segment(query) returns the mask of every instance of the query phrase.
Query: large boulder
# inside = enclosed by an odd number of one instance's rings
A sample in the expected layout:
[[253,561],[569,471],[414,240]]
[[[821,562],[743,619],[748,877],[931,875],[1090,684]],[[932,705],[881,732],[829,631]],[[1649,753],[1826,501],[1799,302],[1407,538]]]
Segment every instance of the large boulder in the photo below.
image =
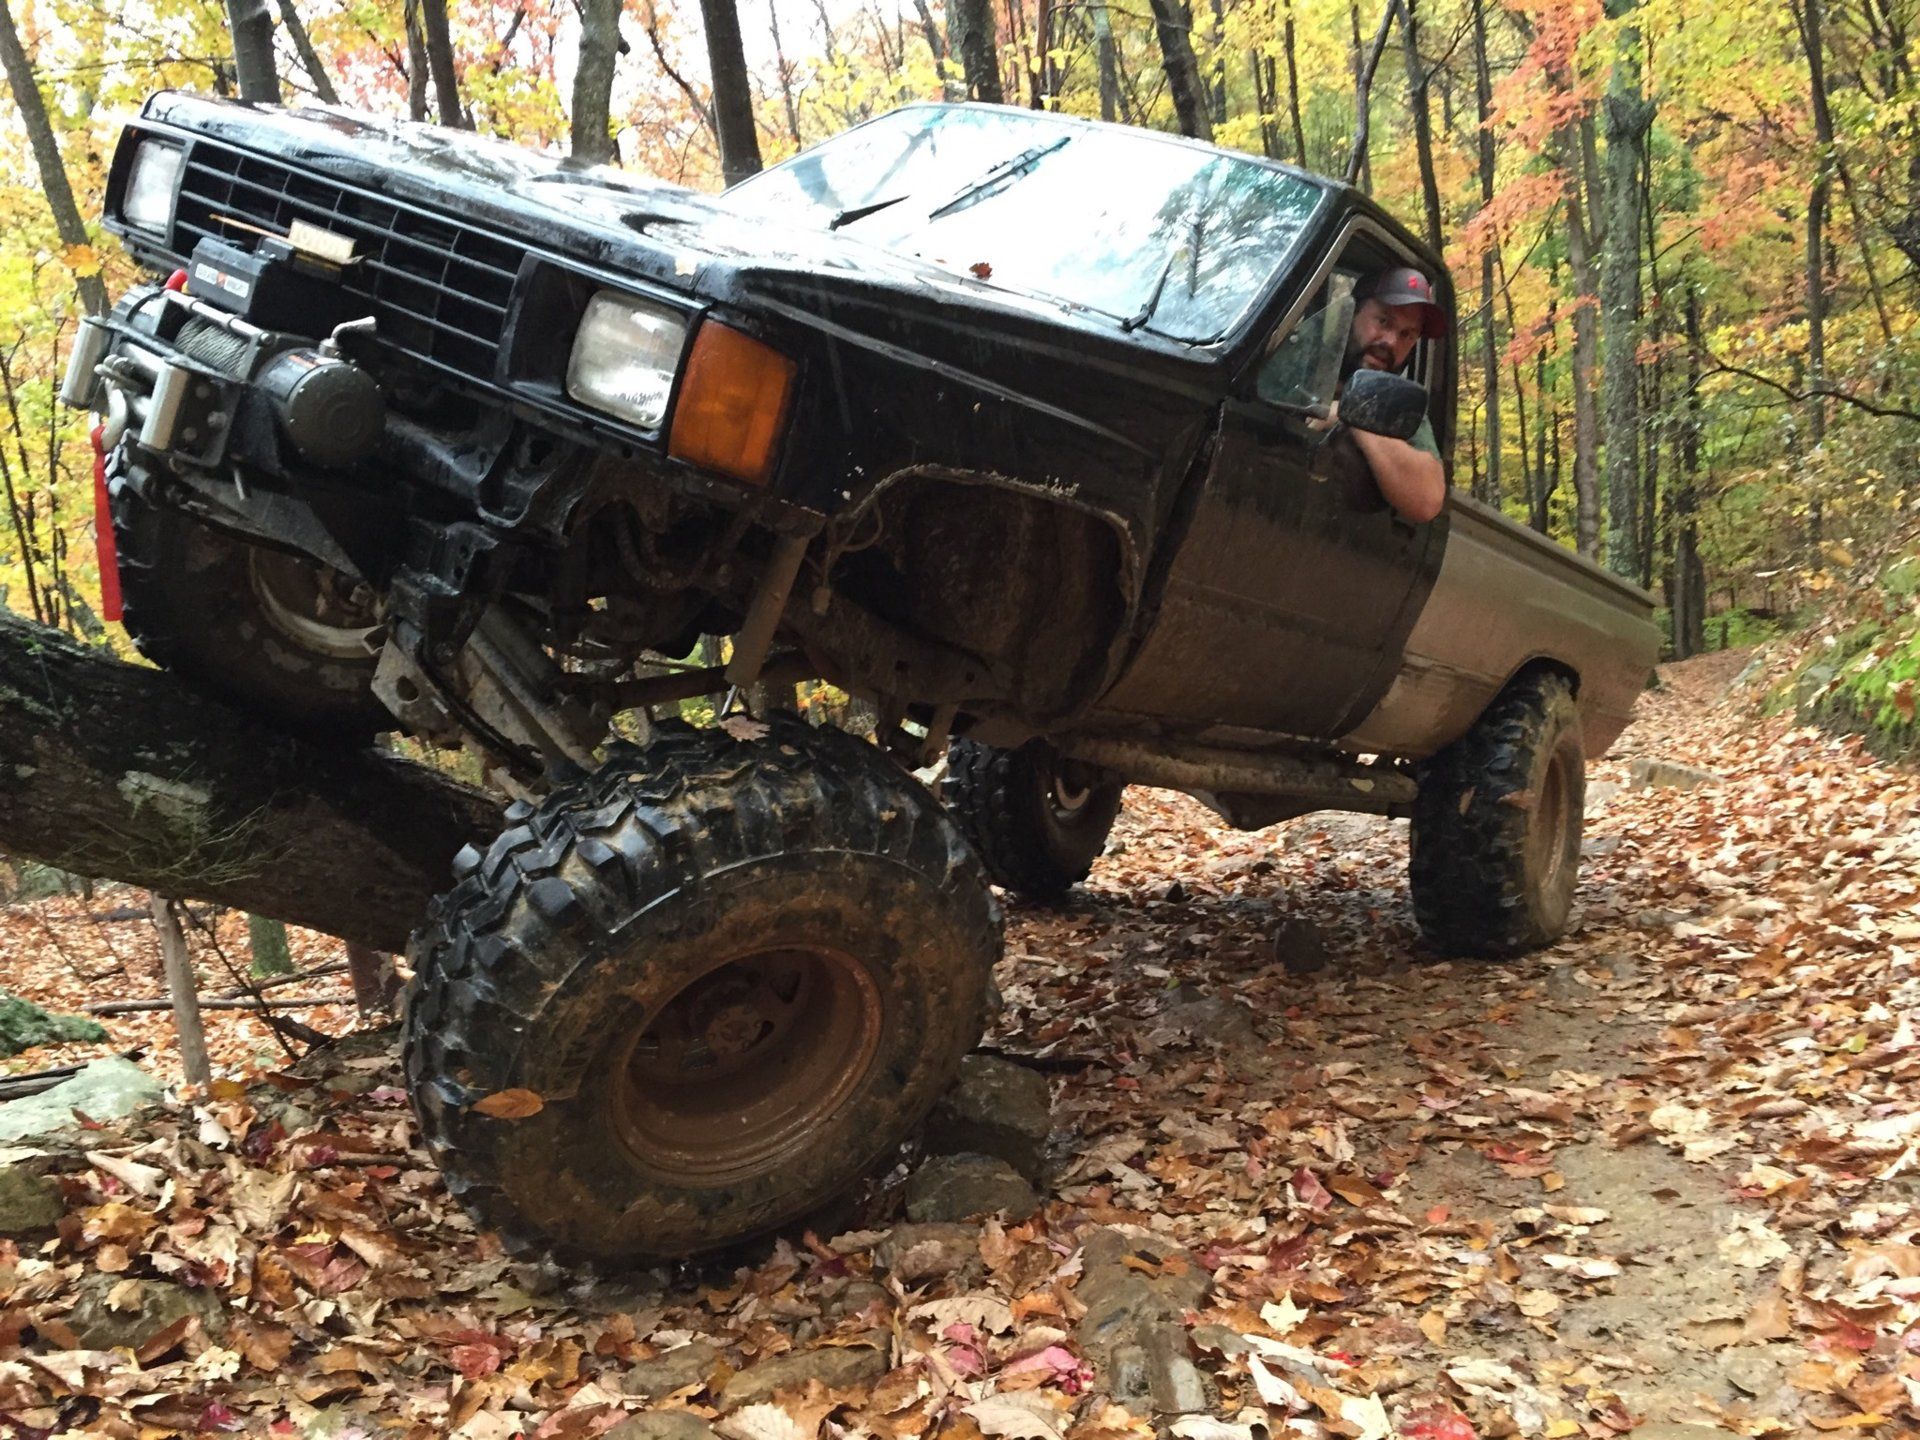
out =
[[0,1143],[11,1143],[48,1136],[77,1126],[73,1112],[77,1110],[95,1121],[123,1118],[160,1099],[163,1087],[136,1065],[123,1059],[112,1058],[91,1062],[70,1079],[35,1096],[12,1100],[0,1105]]

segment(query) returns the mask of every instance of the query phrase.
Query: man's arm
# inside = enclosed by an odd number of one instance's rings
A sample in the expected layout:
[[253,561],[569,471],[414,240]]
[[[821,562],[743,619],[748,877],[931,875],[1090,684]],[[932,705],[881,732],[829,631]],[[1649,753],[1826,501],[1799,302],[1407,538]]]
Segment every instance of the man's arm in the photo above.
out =
[[1436,518],[1445,506],[1446,484],[1444,469],[1439,457],[1406,441],[1353,428],[1349,430],[1370,468],[1383,497],[1405,519],[1420,524]]

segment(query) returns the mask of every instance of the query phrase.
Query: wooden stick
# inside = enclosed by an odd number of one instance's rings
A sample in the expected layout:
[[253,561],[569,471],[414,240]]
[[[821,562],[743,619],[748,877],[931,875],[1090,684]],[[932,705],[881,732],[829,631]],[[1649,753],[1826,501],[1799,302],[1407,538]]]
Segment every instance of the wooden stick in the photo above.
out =
[[210,1084],[211,1077],[197,992],[187,948],[172,901],[155,892],[151,900],[181,1051],[184,1074],[189,1083],[201,1086]]
[[[248,998],[218,998],[197,1000],[198,1009],[232,1009],[253,1011],[356,1004],[352,995],[337,995],[327,997],[278,999],[261,1001]],[[98,1002],[82,1006],[83,1013],[106,1016],[147,1012],[168,1009],[174,1002],[170,1000],[141,1000],[135,1001]]]
[[[343,973],[348,967],[345,961],[331,961],[294,974],[270,977],[250,982],[250,990],[262,991],[308,980]],[[248,998],[244,992],[236,990],[223,993],[219,999],[235,999]]]

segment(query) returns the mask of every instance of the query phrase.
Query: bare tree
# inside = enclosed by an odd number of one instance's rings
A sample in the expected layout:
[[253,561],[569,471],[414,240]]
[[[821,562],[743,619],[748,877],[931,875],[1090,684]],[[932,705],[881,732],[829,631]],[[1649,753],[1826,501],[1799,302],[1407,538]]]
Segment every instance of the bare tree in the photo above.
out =
[[[1486,498],[1498,505],[1501,489],[1502,440],[1498,350],[1493,300],[1496,253],[1501,241],[1497,233],[1485,237],[1481,268],[1482,310],[1482,371],[1485,406]],[[1473,0],[1473,11],[1477,154],[1482,210],[1491,206],[1495,192],[1495,158],[1491,119],[1491,92],[1484,0]],[[1522,469],[1526,452],[1524,434],[1521,441]]]
[[[44,195],[61,242],[72,250],[87,246],[90,238],[74,197],[33,66],[24,51],[6,0],[0,0],[0,61],[27,134]],[[80,275],[77,284],[83,305],[91,314],[103,314],[109,306],[105,286],[97,273]]]
[[1402,40],[1409,108],[1413,125],[1417,164],[1421,182],[1427,241],[1437,251],[1444,249],[1442,213],[1434,160],[1429,99],[1430,76],[1421,57],[1415,0],[1399,0],[1403,13]]

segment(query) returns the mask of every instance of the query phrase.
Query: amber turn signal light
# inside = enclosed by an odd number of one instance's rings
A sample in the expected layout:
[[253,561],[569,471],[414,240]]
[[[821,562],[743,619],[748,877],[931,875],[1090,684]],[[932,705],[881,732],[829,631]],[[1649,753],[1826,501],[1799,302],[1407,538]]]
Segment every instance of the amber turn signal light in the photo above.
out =
[[669,452],[673,457],[756,486],[770,481],[787,417],[797,365],[788,357],[737,329],[709,320],[700,326],[683,376],[670,431]]

